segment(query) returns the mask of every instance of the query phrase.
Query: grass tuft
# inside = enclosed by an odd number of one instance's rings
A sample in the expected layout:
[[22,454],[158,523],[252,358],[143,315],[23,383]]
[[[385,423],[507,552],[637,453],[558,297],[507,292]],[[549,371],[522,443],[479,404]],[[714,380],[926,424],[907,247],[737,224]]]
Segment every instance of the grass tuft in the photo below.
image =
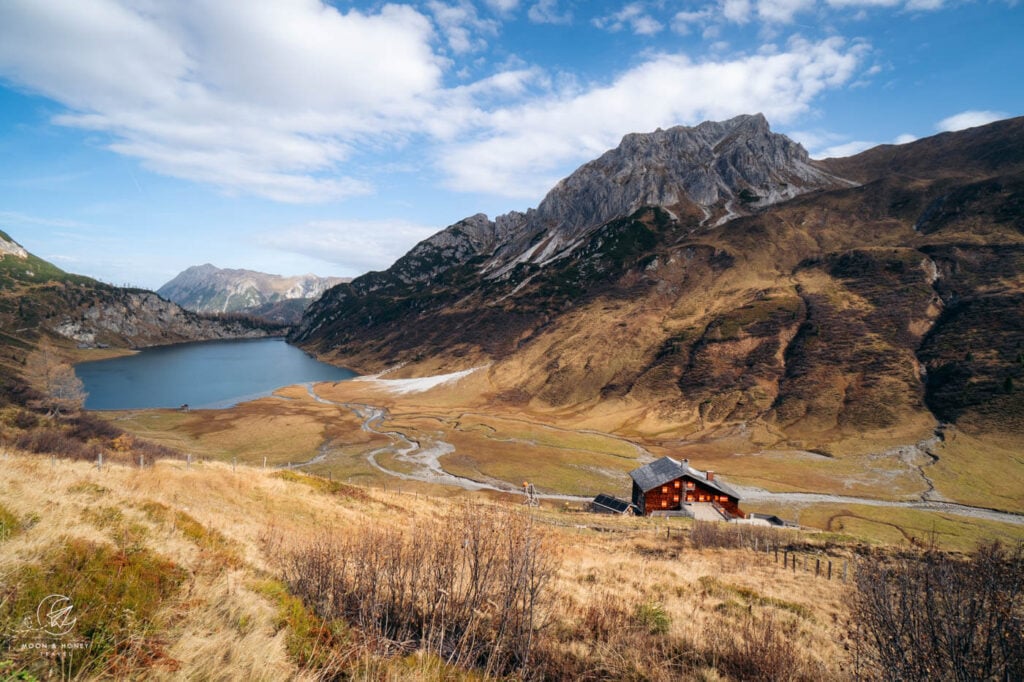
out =
[[[157,612],[178,590],[185,578],[185,572],[174,563],[145,549],[125,550],[76,538],[72,538],[51,548],[38,563],[22,566],[5,580],[0,606],[0,630],[11,643],[12,663],[24,672],[43,675],[58,668],[68,678],[108,674],[113,675],[142,666],[175,666],[166,654]],[[54,595],[66,597],[71,608],[70,619],[57,628],[38,616],[38,608]],[[30,646],[57,645],[44,656]],[[70,623],[67,633],[52,634],[44,629],[51,626],[62,631]],[[59,646],[69,643],[82,644],[80,648]]]

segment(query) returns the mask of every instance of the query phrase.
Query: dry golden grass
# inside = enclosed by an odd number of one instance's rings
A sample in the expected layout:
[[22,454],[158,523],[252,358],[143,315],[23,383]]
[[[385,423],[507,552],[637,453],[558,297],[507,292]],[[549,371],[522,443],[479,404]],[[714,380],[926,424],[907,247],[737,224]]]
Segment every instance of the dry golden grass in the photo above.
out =
[[[17,454],[1,460],[0,499],[20,530],[0,542],[0,594],[63,541],[78,539],[126,551],[130,546],[175,564],[186,578],[176,596],[161,605],[148,637],[160,647],[158,661],[135,660],[131,675],[157,679],[316,679],[311,660],[325,661],[316,618],[279,589],[282,550],[357,527],[408,529],[418,520],[441,519],[458,503],[518,505],[516,497],[467,493],[410,482],[373,489],[292,473],[218,463],[159,462],[150,468],[93,465]],[[554,503],[531,512],[552,546],[558,547],[559,563],[542,632],[544,661],[555,678],[587,660],[600,679],[727,679],[712,661],[736,654],[726,645],[741,633],[774,632],[765,646],[809,674],[836,680],[848,676],[847,607],[852,584],[840,581],[840,561],[854,570],[854,547],[835,543],[841,535],[869,535],[906,545],[908,533],[924,539],[932,529],[946,545],[969,550],[968,537],[1021,538],[1013,529],[909,510],[818,505],[803,507],[799,520],[831,528],[832,534],[816,536],[787,531],[779,537],[811,560],[796,571],[784,567],[770,554],[743,549],[695,550],[689,541],[689,520],[597,516]],[[431,655],[388,657],[346,650],[344,668],[353,679],[424,680],[479,679],[474,672],[452,668]],[[46,670],[46,663],[16,651],[4,655],[37,674]],[[834,580],[814,577],[814,556],[834,559]],[[671,665],[660,665],[658,656],[673,656]],[[455,498],[428,495],[433,490]]]
[[[109,465],[100,470],[89,464],[17,455],[1,460],[0,495],[13,516],[34,521],[3,542],[0,573],[7,580],[48,553],[55,544],[71,537],[115,547],[133,543],[182,567],[187,578],[177,597],[161,607],[160,630],[147,634],[162,644],[164,663],[145,672],[155,679],[298,679],[312,674],[289,655],[289,633],[276,604],[259,585],[276,573],[276,542],[298,542],[359,523],[406,526],[413,517],[436,515],[448,507],[447,500],[416,494],[341,486],[314,479],[216,463],[194,464],[190,470],[182,462],[162,462],[145,469]],[[836,634],[843,600],[837,584],[791,576],[764,557],[751,552],[718,550],[702,553],[686,550],[680,540],[687,523],[601,517],[549,508],[535,513],[564,552],[556,584],[563,611],[553,615],[561,628],[569,628],[578,610],[611,593],[630,613],[655,605],[668,616],[670,633],[702,645],[708,624],[733,612],[770,611],[797,623],[795,640],[824,660],[841,660],[841,653],[828,637]],[[460,679],[464,677],[428,658],[363,661],[367,679]],[[39,672],[41,663],[19,655],[15,661]],[[661,540],[667,526],[676,528],[672,539]],[[592,524],[616,532],[594,532]]]
[[935,450],[940,459],[926,470],[933,481],[938,492],[950,499],[977,506],[1024,512],[1024,454],[1024,438],[1019,434],[986,434],[983,438],[951,428],[947,433],[945,441]]

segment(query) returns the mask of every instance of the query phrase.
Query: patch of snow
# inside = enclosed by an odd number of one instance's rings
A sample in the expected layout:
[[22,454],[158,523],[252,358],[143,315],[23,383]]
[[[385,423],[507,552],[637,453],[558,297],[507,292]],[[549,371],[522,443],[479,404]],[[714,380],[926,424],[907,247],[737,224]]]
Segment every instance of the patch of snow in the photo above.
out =
[[351,381],[372,381],[377,385],[393,393],[403,394],[423,392],[445,384],[456,382],[483,367],[477,367],[453,373],[426,377],[403,379],[381,379],[379,374],[355,378]]

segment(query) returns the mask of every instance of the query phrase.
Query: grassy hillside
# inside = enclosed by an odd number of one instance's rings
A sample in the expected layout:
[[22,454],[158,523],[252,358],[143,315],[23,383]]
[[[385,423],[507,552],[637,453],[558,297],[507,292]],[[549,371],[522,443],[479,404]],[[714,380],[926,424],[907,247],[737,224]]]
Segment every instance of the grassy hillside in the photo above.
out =
[[[448,625],[453,639],[463,617],[478,630],[477,659],[462,659],[415,627],[403,642],[389,640],[379,621],[360,611],[325,605],[308,591],[315,557],[342,559],[348,551],[359,551],[363,568],[396,552],[412,551],[435,562],[437,551],[461,552],[449,536],[498,524],[537,559],[529,658],[513,663],[500,678],[700,680],[753,679],[787,670],[788,679],[847,679],[854,664],[851,616],[857,574],[896,554],[850,542],[839,535],[808,535],[793,531],[717,529],[683,520],[619,519],[575,512],[560,506],[529,511],[515,500],[493,503],[433,497],[419,492],[353,486],[294,473],[212,463],[158,462],[151,467],[106,466],[8,454],[0,460],[0,667],[3,674],[61,675],[84,679],[107,678],[261,680],[292,679],[486,679],[488,663],[513,660],[485,645],[493,635],[488,606],[461,616],[453,600]],[[36,607],[53,593],[68,598],[75,621],[58,635],[41,632]],[[393,569],[415,564],[412,555],[399,562],[385,561],[377,569],[411,585],[422,579]],[[407,609],[426,609],[431,597],[421,592],[408,603]],[[851,528],[863,522],[853,509],[840,520]],[[31,645],[65,644],[55,655]],[[382,590],[375,599],[407,599]],[[485,582],[502,594],[506,582]],[[453,654],[446,663],[437,647]]]

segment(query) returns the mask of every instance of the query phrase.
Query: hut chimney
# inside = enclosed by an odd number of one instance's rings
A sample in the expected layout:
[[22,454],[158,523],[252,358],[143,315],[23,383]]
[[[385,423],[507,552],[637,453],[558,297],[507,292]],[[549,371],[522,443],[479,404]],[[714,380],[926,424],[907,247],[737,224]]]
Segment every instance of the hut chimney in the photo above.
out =
[[706,473],[706,478],[709,482],[714,480],[714,472],[710,470],[709,469]]

